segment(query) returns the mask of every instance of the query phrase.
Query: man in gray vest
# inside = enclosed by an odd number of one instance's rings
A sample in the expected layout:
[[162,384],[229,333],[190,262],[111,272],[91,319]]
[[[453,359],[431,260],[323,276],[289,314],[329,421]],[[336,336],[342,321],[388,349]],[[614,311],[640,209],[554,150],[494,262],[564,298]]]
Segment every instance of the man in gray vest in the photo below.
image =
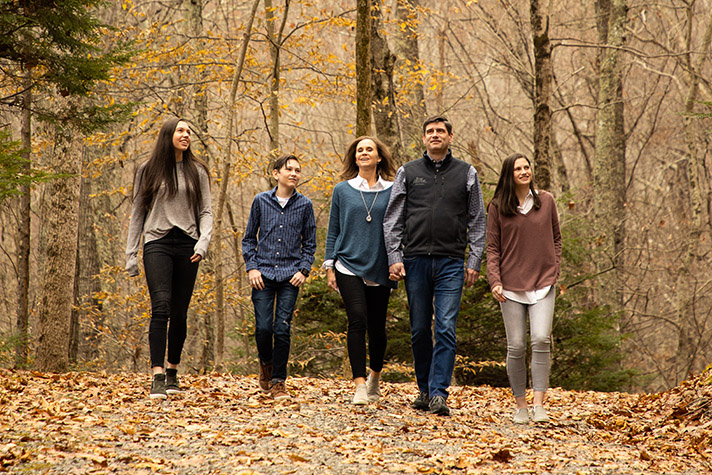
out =
[[[405,280],[410,312],[411,339],[415,370],[419,393],[412,406],[416,409],[429,411],[434,414],[449,415],[447,403],[448,391],[454,367],[456,342],[456,325],[464,282],[469,287],[478,279],[486,232],[485,213],[478,175],[474,167],[453,157],[450,148],[453,137],[452,126],[445,117],[435,116],[424,121],[422,138],[426,149],[422,157],[405,164],[397,172],[383,226],[391,280]],[[435,324],[435,340],[433,345],[432,324],[434,314]],[[464,261],[466,249],[469,243],[469,255],[466,266]]]

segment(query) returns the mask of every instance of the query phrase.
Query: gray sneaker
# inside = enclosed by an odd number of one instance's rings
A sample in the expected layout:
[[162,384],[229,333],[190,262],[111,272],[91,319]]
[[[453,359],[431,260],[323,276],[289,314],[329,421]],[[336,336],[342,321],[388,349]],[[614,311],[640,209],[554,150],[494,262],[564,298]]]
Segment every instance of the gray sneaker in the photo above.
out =
[[527,408],[520,408],[518,409],[517,409],[512,419],[512,421],[516,424],[528,424],[529,420],[529,412]]
[[180,394],[182,390],[181,389],[179,384],[177,374],[176,376],[166,375],[165,384],[165,390],[168,395]]
[[154,374],[149,397],[152,399],[163,399],[167,398],[166,385],[166,375],[162,373]]
[[369,401],[367,391],[367,384],[357,384],[356,388],[352,403],[356,405],[366,405]]
[[429,408],[430,397],[429,397],[428,393],[420,392],[419,394],[412,404],[412,408],[419,410],[428,410]]
[[535,405],[532,410],[531,419],[533,422],[540,423],[546,423],[550,421],[547,412],[542,405]]
[[366,380],[366,384],[368,399],[369,402],[375,402],[379,400],[381,393],[380,394],[379,384],[380,378],[374,378],[371,373]]
[[438,415],[448,416],[450,415],[450,411],[447,405],[446,398],[443,396],[434,396],[429,403],[429,407],[430,413]]

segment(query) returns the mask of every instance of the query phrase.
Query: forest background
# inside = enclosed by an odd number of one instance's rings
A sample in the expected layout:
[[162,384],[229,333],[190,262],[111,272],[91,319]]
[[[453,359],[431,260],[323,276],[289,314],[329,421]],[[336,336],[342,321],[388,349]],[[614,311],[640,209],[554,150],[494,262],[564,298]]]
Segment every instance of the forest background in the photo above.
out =
[[[338,181],[343,153],[355,136],[370,132],[388,143],[400,164],[421,154],[421,124],[426,115],[445,114],[454,125],[453,154],[477,167],[486,201],[491,198],[502,158],[519,151],[534,159],[536,183],[556,196],[565,243],[554,328],[552,385],[575,389],[654,391],[670,388],[712,362],[712,307],[710,270],[712,83],[712,0],[474,1],[377,0],[337,1],[212,0],[99,2],[92,0],[42,2],[4,0],[0,2],[0,141],[0,365],[51,371],[81,370],[142,371],[148,369],[147,334],[150,305],[143,277],[129,278],[123,269],[133,172],[148,156],[161,123],[179,115],[193,125],[193,151],[210,165],[215,226],[209,257],[202,265],[192,302],[183,367],[189,372],[230,371],[246,375],[256,371],[252,309],[239,245],[253,195],[269,188],[269,164],[277,154],[296,153],[302,160],[303,177],[299,190],[314,201],[320,239],[314,270],[303,288],[293,326],[292,375],[348,377],[344,345],[346,320],[339,296],[327,288],[321,265],[331,190]],[[506,385],[503,365],[506,346],[500,315],[484,278],[464,293],[459,323],[456,377],[459,383]],[[386,380],[411,380],[407,301],[402,286],[391,297]]]

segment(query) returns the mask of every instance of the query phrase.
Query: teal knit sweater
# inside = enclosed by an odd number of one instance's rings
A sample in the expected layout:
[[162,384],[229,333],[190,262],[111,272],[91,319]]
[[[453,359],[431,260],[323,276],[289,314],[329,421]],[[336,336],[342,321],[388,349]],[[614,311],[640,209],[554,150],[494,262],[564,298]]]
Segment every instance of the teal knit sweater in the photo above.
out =
[[[389,279],[388,263],[383,236],[383,219],[392,189],[377,191],[363,191],[363,200],[360,192],[345,181],[336,185],[333,191],[326,245],[325,260],[333,259],[338,261],[357,276],[391,288],[397,288],[397,283]],[[367,222],[367,207],[371,209],[371,221]]]

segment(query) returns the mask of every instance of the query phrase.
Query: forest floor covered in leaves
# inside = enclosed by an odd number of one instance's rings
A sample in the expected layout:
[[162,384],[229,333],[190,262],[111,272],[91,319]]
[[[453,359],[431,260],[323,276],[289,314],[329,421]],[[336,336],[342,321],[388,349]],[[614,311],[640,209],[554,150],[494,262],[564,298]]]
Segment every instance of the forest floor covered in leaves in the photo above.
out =
[[181,377],[185,393],[159,402],[148,398],[149,375],[140,374],[67,373],[58,375],[0,369],[0,472],[68,474],[83,473],[250,474],[378,474],[383,473],[502,474],[712,474],[712,389],[710,371],[669,391],[650,395],[549,390],[547,404],[552,422],[518,427],[511,423],[512,400],[508,389],[484,387],[452,387],[449,401],[451,417],[435,416],[409,408],[416,393],[415,384],[383,384],[383,396],[377,404],[351,406],[352,386],[348,381],[290,377],[288,384],[294,398],[275,403],[257,389],[256,377],[238,377],[228,374]]

